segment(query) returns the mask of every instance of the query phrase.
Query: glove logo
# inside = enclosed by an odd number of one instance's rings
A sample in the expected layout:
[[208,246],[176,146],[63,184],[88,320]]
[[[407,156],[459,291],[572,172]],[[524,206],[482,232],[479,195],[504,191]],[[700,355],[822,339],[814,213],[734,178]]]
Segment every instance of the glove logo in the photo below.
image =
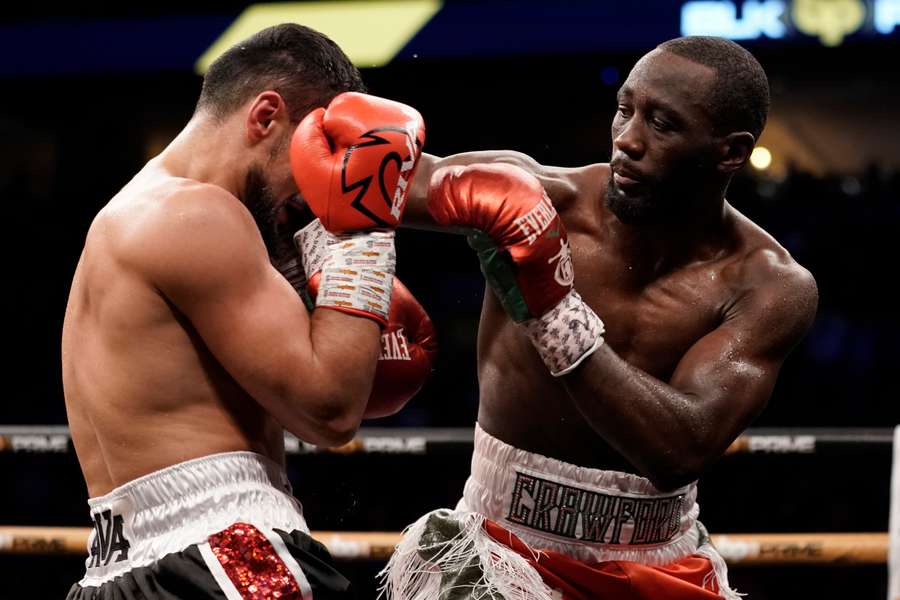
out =
[[410,353],[407,339],[404,333],[404,328],[400,327],[393,331],[387,331],[382,334],[382,347],[379,360],[397,360],[408,361],[412,360]]
[[[409,183],[421,152],[422,142],[416,138],[413,130],[402,127],[385,127],[368,131],[360,136],[363,141],[349,147],[344,155],[341,176],[342,192],[346,194],[356,191],[356,196],[351,203],[352,207],[364,215],[377,227],[394,227],[400,219],[406,199]],[[377,192],[371,191],[373,175],[358,177],[354,173],[372,173],[374,164],[378,164],[377,170],[379,198]],[[406,157],[401,156],[397,148],[406,148]]]
[[550,227],[557,215],[556,211],[548,197],[545,194],[540,203],[539,203],[526,214],[516,219],[515,223],[522,235],[526,237],[526,241],[528,245],[534,244],[540,236]]
[[559,252],[548,260],[548,264],[558,260],[554,274],[554,278],[557,283],[564,287],[571,287],[574,283],[574,270],[571,255],[570,246],[567,240],[560,238],[560,248]]

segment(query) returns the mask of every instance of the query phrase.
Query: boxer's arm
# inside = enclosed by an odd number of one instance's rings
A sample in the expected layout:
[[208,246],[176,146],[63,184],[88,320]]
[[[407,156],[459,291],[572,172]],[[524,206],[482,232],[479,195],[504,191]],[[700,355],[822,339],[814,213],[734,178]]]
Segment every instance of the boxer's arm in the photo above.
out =
[[586,189],[600,184],[599,164],[575,168],[554,167],[542,165],[526,154],[514,151],[502,150],[500,151],[476,151],[440,157],[423,153],[411,186],[403,221],[402,227],[433,229],[442,229],[429,214],[426,204],[429,183],[434,172],[439,168],[456,165],[462,166],[480,163],[494,164],[498,163],[515,165],[536,176],[543,186],[554,205],[558,208],[585,193],[591,193]]
[[707,465],[719,457],[736,437],[757,417],[768,401],[781,366],[790,351],[802,338],[812,323],[817,306],[817,290],[812,276],[796,263],[786,264],[765,255],[749,259],[760,264],[745,267],[756,271],[745,294],[729,310],[722,325],[693,345],[679,363],[669,382],[665,383],[628,364],[605,344],[580,367],[562,380],[576,405],[594,429],[658,487],[672,489],[695,480]]
[[237,383],[287,429],[308,442],[334,446],[350,439],[360,423],[370,391],[380,347],[380,329],[374,321],[326,309],[315,310],[311,317],[291,285],[271,266],[261,236],[251,216],[237,200],[223,191],[217,196],[206,187],[205,196],[183,194],[184,198],[171,198],[170,206],[178,207],[141,226],[138,259],[151,282],[191,322],[210,351]]

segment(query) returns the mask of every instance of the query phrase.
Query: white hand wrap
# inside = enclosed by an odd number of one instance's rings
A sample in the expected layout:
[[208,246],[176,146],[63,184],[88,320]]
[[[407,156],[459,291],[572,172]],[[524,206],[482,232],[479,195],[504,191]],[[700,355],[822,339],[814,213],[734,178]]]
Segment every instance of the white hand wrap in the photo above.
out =
[[352,312],[363,312],[383,323],[387,322],[396,261],[393,231],[358,232],[338,235],[326,231],[317,218],[294,236],[294,242],[301,254],[307,278],[311,278],[316,272],[321,272],[316,305]]
[[558,377],[569,373],[603,344],[604,323],[586,303],[574,289],[554,307],[540,317],[528,320],[522,323],[529,338],[553,376]]
[[328,246],[337,240],[336,236],[325,229],[320,220],[316,218],[303,228],[294,234],[294,244],[302,259],[302,263],[307,279],[321,270],[328,253]]

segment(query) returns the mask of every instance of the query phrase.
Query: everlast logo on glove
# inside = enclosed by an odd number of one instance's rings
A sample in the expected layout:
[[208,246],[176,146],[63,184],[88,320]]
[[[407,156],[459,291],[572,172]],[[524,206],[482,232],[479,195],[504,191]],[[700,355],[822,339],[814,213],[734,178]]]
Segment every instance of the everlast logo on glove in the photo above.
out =
[[533,245],[540,235],[544,233],[557,216],[557,213],[550,200],[545,194],[543,198],[531,211],[516,219],[515,222],[521,232],[526,238],[528,245]]
[[115,562],[120,562],[128,559],[128,553],[131,545],[125,536],[123,530],[123,517],[118,514],[113,514],[111,510],[106,510],[101,513],[93,514],[94,524],[88,568],[100,567],[108,565],[115,554]]
[[402,327],[392,331],[385,331],[382,335],[382,350],[378,360],[403,360],[407,361],[411,360],[407,339],[405,335]]

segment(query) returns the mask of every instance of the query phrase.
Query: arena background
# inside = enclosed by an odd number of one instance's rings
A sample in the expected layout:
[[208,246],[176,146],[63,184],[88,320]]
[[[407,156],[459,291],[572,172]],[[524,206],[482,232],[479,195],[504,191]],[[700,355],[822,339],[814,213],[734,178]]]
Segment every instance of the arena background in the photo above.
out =
[[[769,428],[875,428],[881,434],[899,421],[896,379],[900,325],[895,291],[900,223],[900,42],[900,0],[826,0],[703,2],[634,0],[630,2],[351,2],[271,4],[245,11],[249,5],[239,2],[76,5],[53,11],[38,3],[4,7],[0,29],[0,198],[3,212],[5,295],[8,299],[0,425],[65,425],[59,362],[59,338],[68,289],[88,225],[97,211],[189,119],[201,84],[196,63],[223,34],[237,35],[266,17],[318,25],[354,54],[371,92],[406,102],[420,109],[428,125],[427,151],[438,155],[476,149],[516,149],[548,164],[571,166],[608,160],[615,92],[638,57],[663,40],[690,32],[736,37],[760,59],[770,77],[773,101],[769,127],[761,142],[772,154],[767,168],[748,168],[733,182],[728,199],[777,238],[818,280],[821,304],[812,330],[784,367],[770,405],[753,426]],[[712,532],[885,532],[888,526],[890,444],[857,444],[819,453],[753,453],[725,457],[701,480],[701,517]],[[313,529],[396,531],[428,509],[455,503],[468,470],[467,445],[446,444],[426,453],[305,454],[289,457],[290,476]],[[399,275],[433,316],[442,350],[432,380],[400,415],[366,424],[381,427],[472,427],[476,413],[475,334],[484,285],[475,259],[462,238],[403,230],[398,237]],[[86,493],[73,453],[28,451],[0,443],[0,525],[87,526]],[[885,598],[887,575],[885,565],[733,567],[732,584],[755,600],[786,598]],[[83,571],[82,557],[0,554],[0,598],[60,598]],[[374,597],[372,577],[382,563],[356,560],[344,566],[361,587],[360,598]]]

